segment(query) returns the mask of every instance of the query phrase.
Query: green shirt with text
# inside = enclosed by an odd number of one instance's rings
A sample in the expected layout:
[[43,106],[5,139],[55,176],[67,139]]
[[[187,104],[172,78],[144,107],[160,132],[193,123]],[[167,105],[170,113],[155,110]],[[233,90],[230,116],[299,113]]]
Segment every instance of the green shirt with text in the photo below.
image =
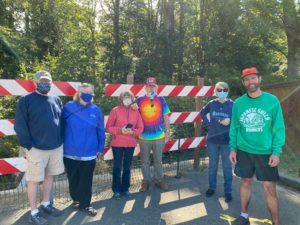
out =
[[277,97],[266,92],[262,92],[260,96],[256,98],[252,98],[245,94],[237,99],[234,104],[232,114],[232,118],[230,128],[230,147],[231,151],[241,150],[249,153],[266,155],[273,154],[279,157],[285,142],[285,127],[281,107]]

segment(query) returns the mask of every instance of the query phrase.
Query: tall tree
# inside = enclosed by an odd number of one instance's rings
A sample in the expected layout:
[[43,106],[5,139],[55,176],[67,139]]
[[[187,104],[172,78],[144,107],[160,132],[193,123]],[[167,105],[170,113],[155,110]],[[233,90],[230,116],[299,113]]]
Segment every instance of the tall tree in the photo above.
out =
[[287,38],[288,56],[287,54],[288,64],[287,77],[290,79],[295,79],[295,78],[300,76],[300,2],[296,3],[296,1],[292,0],[284,0],[282,1],[283,7],[283,17],[284,27]]

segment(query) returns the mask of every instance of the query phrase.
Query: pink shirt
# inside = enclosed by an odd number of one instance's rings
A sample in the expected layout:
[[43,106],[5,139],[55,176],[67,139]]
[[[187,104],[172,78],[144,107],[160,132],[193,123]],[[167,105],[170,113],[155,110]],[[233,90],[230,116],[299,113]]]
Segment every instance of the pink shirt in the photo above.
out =
[[[113,147],[135,147],[137,143],[136,140],[138,136],[142,133],[144,128],[142,119],[138,110],[135,110],[131,108],[132,107],[127,108],[122,105],[119,105],[112,109],[109,116],[108,120],[106,124],[106,131],[112,134],[113,135],[111,143],[112,148]],[[122,134],[121,129],[128,124],[129,122],[133,125],[132,129],[134,134],[130,135],[126,135]]]

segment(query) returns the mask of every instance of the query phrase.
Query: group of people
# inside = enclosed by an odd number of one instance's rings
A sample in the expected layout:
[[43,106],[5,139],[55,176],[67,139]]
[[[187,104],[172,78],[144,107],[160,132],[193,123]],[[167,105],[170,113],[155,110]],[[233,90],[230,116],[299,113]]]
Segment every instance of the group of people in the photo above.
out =
[[[71,101],[63,105],[59,97],[49,94],[52,82],[51,74],[46,71],[38,71],[34,77],[36,88],[34,92],[20,98],[15,115],[15,129],[20,145],[24,149],[28,163],[26,178],[28,182],[27,190],[30,208],[29,222],[39,225],[45,225],[49,222],[40,214],[40,210],[45,214],[59,216],[62,212],[53,206],[51,199],[53,176],[66,172],[69,183],[69,190],[72,201],[71,206],[91,216],[95,216],[97,212],[91,205],[93,174],[96,163],[96,159],[101,157],[104,149],[105,139],[105,131],[113,135],[110,144],[113,154],[113,178],[112,182],[113,198],[119,200],[122,196],[130,197],[130,167],[135,148],[138,141],[140,147],[142,172],[143,178],[139,191],[144,192],[148,190],[152,181],[150,170],[150,152],[153,156],[153,179],[155,186],[163,190],[168,190],[168,185],[163,180],[162,155],[163,149],[170,136],[169,108],[164,98],[157,95],[157,85],[155,77],[148,77],[146,81],[146,95],[137,98],[129,91],[122,92],[119,97],[120,104],[111,110],[105,128],[103,116],[100,108],[93,103],[94,89],[92,84],[82,83]],[[228,84],[224,82],[218,82],[215,86],[215,93],[217,98],[209,102],[200,112],[203,122],[208,126],[207,145],[209,160],[209,187],[205,195],[210,198],[216,191],[219,154],[221,156],[224,178],[224,187],[225,201],[229,203],[232,199],[232,164],[235,164],[235,174],[242,178],[240,186],[241,214],[233,224],[238,225],[249,224],[248,209],[251,196],[251,190],[252,178],[255,173],[258,180],[263,181],[267,204],[274,225],[279,225],[278,202],[276,192],[276,182],[279,178],[277,167],[281,150],[285,140],[285,131],[280,104],[276,97],[260,90],[261,77],[255,67],[243,69],[241,78],[247,93],[239,98],[234,102],[228,98],[229,90]],[[43,182],[43,199],[39,209],[37,205],[37,187]]]
[[[95,216],[97,212],[91,205],[93,174],[96,163],[96,159],[101,157],[105,143],[105,130],[112,135],[111,146],[114,158],[112,188],[115,199],[119,199],[123,196],[130,197],[130,173],[131,161],[139,138],[141,152],[143,180],[140,190],[142,192],[147,191],[151,182],[150,167],[150,152],[152,151],[154,158],[154,181],[156,186],[164,190],[168,189],[168,185],[163,182],[162,153],[165,142],[169,140],[170,126],[168,115],[170,111],[164,98],[156,95],[157,89],[156,79],[152,77],[146,79],[146,95],[137,99],[128,91],[122,92],[119,98],[120,104],[111,110],[108,120],[104,129],[104,119],[100,108],[93,103],[94,89],[92,84],[82,83],[73,97],[73,100],[63,105],[59,97],[49,94],[52,83],[52,75],[46,71],[39,71],[34,75],[35,91],[20,98],[16,110],[14,127],[21,147],[25,153],[28,164],[26,175],[29,204],[31,209],[29,218],[29,222],[39,225],[45,225],[49,223],[39,212],[55,216],[61,215],[61,211],[53,206],[52,191],[53,177],[66,171],[69,184],[69,191],[72,201],[71,206],[91,216]],[[43,183],[43,199],[39,208],[37,206],[37,191],[39,183]]]

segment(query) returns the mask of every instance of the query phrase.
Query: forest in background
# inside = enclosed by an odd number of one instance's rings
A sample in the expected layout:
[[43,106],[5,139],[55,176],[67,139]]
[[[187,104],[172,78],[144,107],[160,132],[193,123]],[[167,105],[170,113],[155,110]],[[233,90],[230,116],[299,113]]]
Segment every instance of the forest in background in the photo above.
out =
[[[160,84],[195,85],[197,76],[204,77],[206,85],[212,85],[217,81],[225,81],[230,84],[232,97],[243,93],[240,77],[241,70],[246,67],[256,66],[262,74],[264,83],[278,82],[300,79],[300,0],[96,0],[0,0],[0,79],[31,79],[36,70],[45,69],[50,71],[55,80],[89,82],[96,86],[95,102],[101,107],[106,115],[117,102],[115,98],[105,98],[104,93],[104,83],[125,83],[127,74],[134,74],[136,84],[143,83],[148,75],[155,76]],[[0,119],[9,119],[14,117],[15,105],[18,97],[1,97],[0,102]],[[179,98],[167,98],[171,111],[193,111],[193,99]],[[0,157],[17,153],[15,137],[4,137],[0,143]],[[177,133],[188,133],[193,128],[174,128]],[[71,98],[62,98],[65,102]]]

